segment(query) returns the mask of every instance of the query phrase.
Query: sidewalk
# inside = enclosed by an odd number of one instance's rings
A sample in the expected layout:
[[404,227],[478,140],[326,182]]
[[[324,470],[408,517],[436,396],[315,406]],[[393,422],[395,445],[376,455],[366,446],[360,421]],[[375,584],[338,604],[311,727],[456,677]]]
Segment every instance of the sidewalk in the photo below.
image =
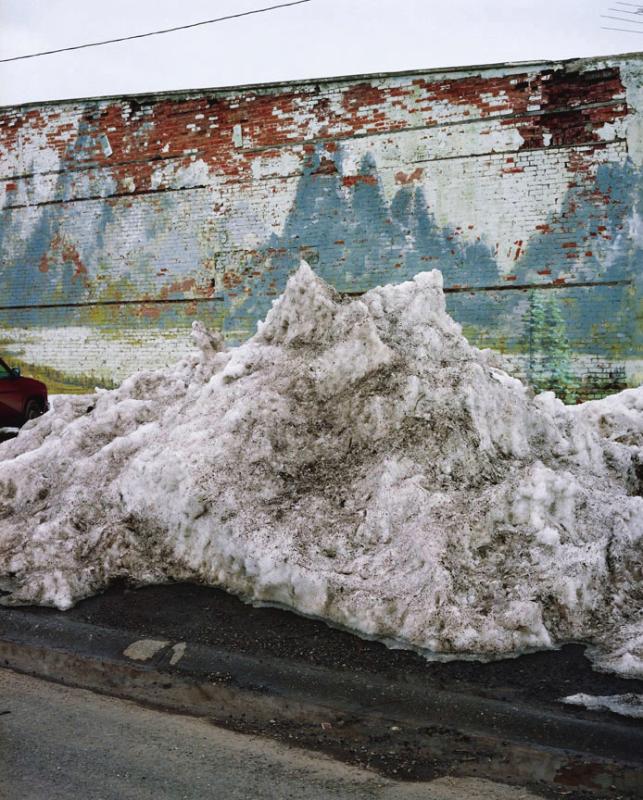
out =
[[543,800],[528,791],[476,778],[443,778],[421,783],[394,781],[323,756],[262,737],[244,736],[209,724],[207,720],[156,711],[119,699],[58,685],[0,669],[0,738],[0,800],[187,800],[222,798],[226,800],[465,800]]
[[556,795],[573,792],[573,797],[635,798],[643,785],[643,725],[638,721],[558,703],[560,697],[581,692],[590,694],[643,693],[643,683],[593,672],[579,645],[488,664],[476,662],[429,663],[415,653],[395,651],[282,610],[249,607],[225,593],[205,587],[174,585],[135,590],[117,587],[64,613],[40,608],[0,608],[0,666],[160,708],[203,717],[235,731],[260,734],[334,756],[353,765],[370,768],[389,778],[425,781],[446,775],[481,777]]

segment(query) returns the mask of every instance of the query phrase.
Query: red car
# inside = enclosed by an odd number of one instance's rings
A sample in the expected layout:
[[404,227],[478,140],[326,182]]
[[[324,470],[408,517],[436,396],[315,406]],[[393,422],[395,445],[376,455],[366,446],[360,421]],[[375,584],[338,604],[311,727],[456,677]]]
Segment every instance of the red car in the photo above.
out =
[[49,408],[47,389],[44,383],[33,379],[21,377],[19,369],[10,367],[0,358],[0,427],[17,427],[42,414]]

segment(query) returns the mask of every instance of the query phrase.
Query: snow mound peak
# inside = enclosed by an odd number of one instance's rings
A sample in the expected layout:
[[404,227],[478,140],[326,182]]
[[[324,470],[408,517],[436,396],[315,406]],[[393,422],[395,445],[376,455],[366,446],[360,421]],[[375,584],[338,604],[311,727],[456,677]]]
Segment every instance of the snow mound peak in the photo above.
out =
[[254,336],[242,346],[225,351],[220,335],[195,322],[192,337],[199,351],[170,370],[134,374],[117,389],[79,398],[69,397],[0,448],[0,573],[5,603],[39,603],[65,608],[123,576],[138,584],[191,580],[225,588],[249,601],[281,604],[385,641],[438,654],[490,657],[577,640],[589,641],[599,664],[629,674],[643,674],[642,567],[643,531],[643,389],[637,389],[571,409],[547,392],[538,396],[502,370],[498,355],[471,347],[446,311],[440,272],[423,273],[402,284],[378,287],[357,298],[342,297],[302,263]]
[[264,322],[259,324],[258,329],[262,339],[266,342],[285,345],[299,345],[320,343],[330,335],[338,308],[339,296],[336,291],[317,276],[306,262],[302,261],[298,270],[289,280],[283,294],[275,301]]

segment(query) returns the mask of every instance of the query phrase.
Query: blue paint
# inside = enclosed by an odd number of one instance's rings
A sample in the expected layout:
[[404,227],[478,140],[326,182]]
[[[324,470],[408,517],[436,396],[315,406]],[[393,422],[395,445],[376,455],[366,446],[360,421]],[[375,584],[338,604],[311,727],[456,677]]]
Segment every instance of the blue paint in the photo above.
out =
[[[323,146],[318,146],[307,161],[297,187],[292,207],[280,236],[272,236],[248,272],[259,269],[262,277],[249,277],[243,284],[252,291],[246,298],[236,290],[224,293],[229,310],[223,326],[237,340],[252,332],[256,321],[265,317],[274,296],[281,293],[289,275],[302,257],[307,259],[322,277],[341,291],[364,291],[376,285],[409,279],[419,272],[437,267],[442,270],[446,283],[476,286],[494,285],[500,281],[497,265],[488,247],[483,242],[463,243],[453,230],[438,226],[428,208],[423,190],[419,187],[402,186],[389,205],[386,201],[374,158],[369,153],[362,159],[356,179],[352,175],[347,190],[343,185],[341,149],[330,155]],[[468,300],[471,314],[479,314],[478,306],[488,307],[488,300],[478,294]]]

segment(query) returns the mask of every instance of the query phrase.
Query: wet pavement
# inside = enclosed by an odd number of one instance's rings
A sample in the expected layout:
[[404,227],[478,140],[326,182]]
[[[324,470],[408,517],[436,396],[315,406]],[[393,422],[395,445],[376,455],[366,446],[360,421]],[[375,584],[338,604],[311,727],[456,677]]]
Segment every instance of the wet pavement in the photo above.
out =
[[[174,584],[132,589],[121,583],[101,595],[83,601],[63,615],[69,618],[99,626],[131,630],[139,637],[157,637],[182,640],[255,656],[266,656],[353,673],[377,674],[393,682],[419,677],[425,684],[454,691],[472,691],[500,699],[556,703],[563,696],[582,692],[595,695],[643,692],[643,682],[594,671],[582,645],[569,644],[556,651],[543,651],[514,658],[484,663],[472,661],[429,662],[423,656],[407,650],[391,650],[380,642],[365,640],[351,633],[332,628],[322,621],[309,619],[283,609],[252,606],[221,590],[189,584]],[[31,608],[37,613],[60,615],[57,611]]]
[[501,800],[539,800],[537,796],[520,789],[480,779],[446,778],[420,783],[395,781],[264,737],[245,736],[210,725],[207,720],[155,711],[116,698],[101,696],[84,690],[57,685],[0,669],[0,800],[65,800],[85,798],[96,800],[176,800],[219,797],[228,800],[302,800]]
[[391,779],[430,780],[444,776],[471,776],[520,785],[552,797],[635,798],[643,786],[643,725],[637,720],[560,704],[560,697],[581,692],[598,695],[643,692],[643,683],[593,671],[581,644],[569,644],[558,651],[535,653],[489,663],[472,661],[430,662],[414,652],[394,650],[281,609],[248,607],[235,597],[208,587],[180,584],[133,589],[122,583],[64,613],[43,608],[0,609],[0,663],[31,673],[203,717],[236,731],[259,734],[307,749],[316,749],[350,764],[371,769]]

